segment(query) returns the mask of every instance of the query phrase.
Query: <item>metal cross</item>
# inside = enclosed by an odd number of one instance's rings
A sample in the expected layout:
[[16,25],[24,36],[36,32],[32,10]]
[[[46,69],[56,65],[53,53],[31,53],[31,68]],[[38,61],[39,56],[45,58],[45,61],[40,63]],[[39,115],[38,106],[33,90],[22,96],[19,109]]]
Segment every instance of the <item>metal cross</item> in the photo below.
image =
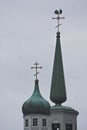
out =
[[37,61],[34,63],[35,67],[31,67],[31,69],[35,69],[36,71],[34,75],[34,77],[35,75],[37,80],[37,75],[40,73],[36,70],[38,69],[42,69],[42,66],[37,66],[40,64],[38,63],[37,62]]
[[60,17],[60,14],[62,14],[62,10],[60,9],[59,11],[57,10],[56,9],[54,13],[58,16],[55,18],[54,17],[51,19],[57,19],[58,25],[55,27],[58,28],[57,34],[59,31],[59,25],[60,27],[61,23],[59,23],[60,19],[65,19],[65,17]]

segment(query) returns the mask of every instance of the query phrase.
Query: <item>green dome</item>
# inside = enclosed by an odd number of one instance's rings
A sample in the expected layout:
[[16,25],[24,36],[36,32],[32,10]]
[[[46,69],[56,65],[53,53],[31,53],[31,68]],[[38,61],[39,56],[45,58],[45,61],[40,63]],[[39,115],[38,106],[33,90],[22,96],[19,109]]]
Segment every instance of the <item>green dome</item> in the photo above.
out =
[[22,107],[22,111],[24,115],[33,114],[42,114],[49,115],[50,113],[50,103],[49,105],[48,101],[45,100],[42,96],[39,90],[38,80],[36,78],[35,82],[35,86],[34,91],[31,97],[26,101],[24,103]]

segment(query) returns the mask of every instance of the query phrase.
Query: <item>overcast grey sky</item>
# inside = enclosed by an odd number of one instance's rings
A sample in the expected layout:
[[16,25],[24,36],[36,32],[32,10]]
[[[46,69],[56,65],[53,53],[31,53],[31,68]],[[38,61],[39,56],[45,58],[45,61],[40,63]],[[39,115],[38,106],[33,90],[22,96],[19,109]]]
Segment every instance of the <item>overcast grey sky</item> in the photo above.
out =
[[56,9],[63,9],[63,15],[61,15],[66,17],[66,19],[61,21],[62,25],[60,28],[61,32],[61,42],[63,59],[67,94],[68,99],[64,105],[70,106],[79,111],[78,122],[78,130],[87,129],[87,82],[87,35],[87,1],[85,0],[35,0],[31,0],[33,1],[27,0],[0,0],[0,130],[23,130],[23,121],[21,109],[23,102],[30,97],[33,91],[34,87],[34,75],[33,77],[34,72],[30,68],[36,60],[43,66],[43,70],[40,70],[39,78],[40,82],[40,89],[42,94],[50,103],[52,106],[52,103],[49,98],[50,92],[50,88],[52,73],[53,62],[55,46],[56,38],[56,31],[55,27],[57,22],[51,19],[55,16],[53,12]]

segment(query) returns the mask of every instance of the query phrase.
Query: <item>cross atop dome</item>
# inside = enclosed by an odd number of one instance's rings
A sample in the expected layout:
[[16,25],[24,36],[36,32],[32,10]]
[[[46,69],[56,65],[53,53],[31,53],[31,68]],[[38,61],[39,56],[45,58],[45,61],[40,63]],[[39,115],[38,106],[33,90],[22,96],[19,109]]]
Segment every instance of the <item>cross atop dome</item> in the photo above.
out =
[[37,76],[39,73],[37,69],[42,69],[42,66],[37,66],[40,64],[36,61],[33,65],[36,67],[31,67],[31,69],[35,69],[35,71],[36,71],[34,75],[36,78],[37,80]]

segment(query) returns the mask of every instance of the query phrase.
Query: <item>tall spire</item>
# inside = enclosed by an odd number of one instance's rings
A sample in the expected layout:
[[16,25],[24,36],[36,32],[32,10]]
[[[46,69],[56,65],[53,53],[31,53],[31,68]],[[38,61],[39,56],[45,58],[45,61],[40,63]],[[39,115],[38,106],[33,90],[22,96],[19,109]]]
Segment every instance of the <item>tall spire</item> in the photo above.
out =
[[50,98],[52,101],[53,102],[56,104],[60,104],[59,105],[64,102],[65,102],[67,98],[66,95],[65,81],[64,78],[63,64],[62,57],[61,49],[60,40],[60,33],[58,30],[57,35],[56,42],[55,55],[54,60],[53,71],[52,78],[51,87]]

